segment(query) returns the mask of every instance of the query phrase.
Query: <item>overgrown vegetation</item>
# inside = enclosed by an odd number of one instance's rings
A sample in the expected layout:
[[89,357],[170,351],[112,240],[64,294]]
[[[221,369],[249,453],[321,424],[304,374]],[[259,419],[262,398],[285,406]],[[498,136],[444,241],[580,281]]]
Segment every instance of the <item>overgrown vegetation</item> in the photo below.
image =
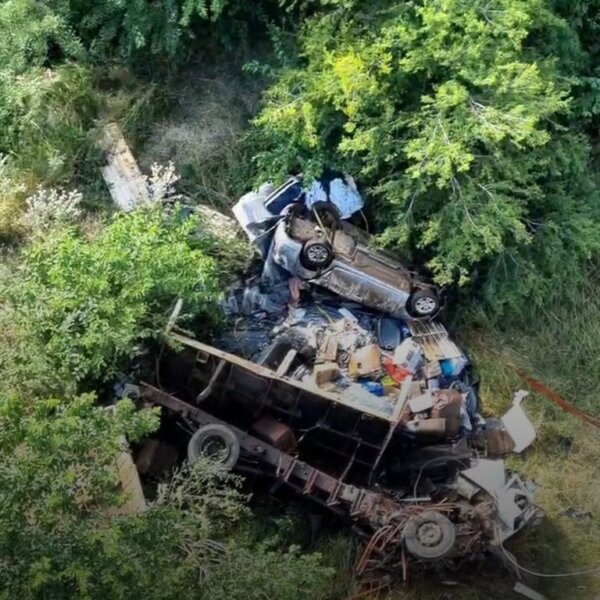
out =
[[[331,166],[354,174],[368,202],[369,218],[382,243],[400,250],[430,270],[439,283],[459,291],[461,323],[482,375],[484,405],[501,411],[519,382],[509,364],[518,363],[590,411],[596,411],[598,293],[595,278],[600,236],[597,133],[600,111],[600,5],[597,0],[421,0],[406,2],[362,0],[265,0],[248,5],[237,0],[81,1],[0,0],[0,333],[0,596],[10,598],[343,598],[356,592],[350,577],[355,548],[340,537],[323,543],[324,559],[247,533],[252,517],[244,504],[238,482],[206,465],[174,475],[143,515],[119,515],[113,509],[125,500],[115,487],[114,459],[124,434],[131,443],[155,430],[158,417],[124,400],[112,412],[97,405],[96,394],[120,371],[144,359],[147,347],[157,340],[175,298],[183,296],[191,317],[212,327],[222,274],[234,272],[239,250],[203,232],[202,224],[151,208],[113,217],[99,173],[98,132],[106,120],[117,119],[134,138],[143,167],[173,160],[182,177],[179,188],[193,199],[224,209],[253,181],[300,170],[310,177]],[[551,518],[534,534],[517,541],[519,556],[540,571],[576,569],[597,557],[597,440],[595,434],[539,399],[530,400],[541,435],[534,451],[514,464],[539,484],[541,501]],[[394,593],[397,598],[451,597],[463,600],[510,593],[499,576],[474,577],[450,592],[428,582]],[[578,523],[560,515],[569,504],[593,512],[592,522]],[[548,597],[574,596],[572,579],[547,585]],[[577,598],[596,598],[597,580],[578,581]],[[324,562],[336,566],[334,581]]]
[[[239,480],[210,463],[202,461],[176,475],[142,514],[121,511],[123,496],[117,492],[116,456],[121,447],[121,435],[135,441],[153,431],[159,422],[157,413],[137,410],[129,400],[118,403],[113,412],[96,406],[93,396],[80,396],[67,405],[57,400],[41,401],[32,406],[4,397],[0,406],[0,481],[3,490],[0,517],[0,557],[3,573],[0,592],[6,598],[93,598],[214,599],[222,588],[221,576],[232,572],[229,598],[249,598],[252,584],[263,582],[279,598],[314,598],[329,572],[317,565],[315,557],[303,557],[292,551],[284,555],[267,551],[249,541],[234,544],[226,541],[247,513]],[[280,565],[285,564],[289,579],[279,574]]]
[[[544,0],[529,2],[518,0],[479,1],[439,0],[422,3],[376,3],[361,0],[335,3],[336,8],[306,19],[298,39],[299,60],[275,70],[276,82],[267,93],[265,106],[256,121],[264,149],[258,157],[262,170],[281,175],[291,169],[317,174],[330,165],[359,175],[376,207],[373,212],[384,242],[406,250],[418,251],[440,284],[475,284],[491,309],[505,317],[517,312],[524,299],[541,307],[550,293],[562,293],[585,280],[587,262],[597,254],[600,239],[597,176],[591,167],[589,145],[584,136],[577,96],[582,80],[578,67],[590,58],[578,44],[575,30]],[[571,275],[567,286],[562,275],[566,267]]]
[[0,351],[0,368],[3,374],[0,389],[34,396],[55,395],[68,396],[74,394],[80,385],[103,381],[112,376],[141,351],[140,344],[164,328],[164,320],[175,298],[182,297],[194,313],[202,313],[209,319],[214,313],[214,304],[218,296],[216,266],[199,248],[193,248],[190,239],[195,228],[193,220],[178,222],[171,220],[159,211],[150,209],[114,217],[99,233],[85,233],[73,227],[45,230],[25,250],[18,268],[4,277],[0,285],[0,324],[7,342]]

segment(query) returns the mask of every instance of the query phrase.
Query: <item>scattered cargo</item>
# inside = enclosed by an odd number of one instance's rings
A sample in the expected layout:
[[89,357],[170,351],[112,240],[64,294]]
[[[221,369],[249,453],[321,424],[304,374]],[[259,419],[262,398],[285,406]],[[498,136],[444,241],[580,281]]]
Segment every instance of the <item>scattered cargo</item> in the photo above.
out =
[[[292,179],[276,193],[269,187],[238,204],[234,214],[259,247],[263,268],[230,288],[224,298],[225,326],[210,343],[200,342],[176,327],[180,302],[169,320],[168,335],[175,347],[163,353],[155,381],[141,384],[140,395],[146,401],[164,407],[167,414],[189,432],[188,459],[206,454],[241,473],[268,476],[337,515],[365,540],[365,549],[356,569],[363,574],[384,572],[407,578],[410,568],[453,563],[488,554],[501,556],[504,541],[541,516],[533,498],[534,486],[507,470],[501,457],[512,451],[521,452],[534,441],[535,432],[521,405],[526,393],[517,392],[511,410],[501,419],[482,418],[477,379],[470,361],[439,321],[412,316],[407,308],[386,310],[376,301],[359,302],[355,294],[339,293],[319,277],[303,278],[302,261],[289,263],[273,258],[276,236],[266,243],[264,232],[282,224],[278,211],[309,202],[299,179]],[[398,290],[405,284],[398,269]]]
[[[153,381],[121,391],[162,407],[166,415],[187,437],[187,458],[192,461],[204,454],[243,474],[266,476],[335,514],[366,542],[357,566],[358,574],[407,578],[412,569],[455,565],[491,554],[505,561],[504,541],[542,516],[533,499],[534,486],[507,470],[501,457],[511,452],[522,452],[535,441],[535,431],[521,405],[527,393],[516,392],[511,410],[501,419],[482,418],[477,379],[471,363],[440,322],[432,320],[441,308],[438,292],[393,257],[375,248],[367,234],[347,221],[363,208],[363,201],[351,177],[334,173],[305,186],[301,177],[293,177],[277,189],[269,183],[241,198],[232,211],[262,258],[261,269],[227,291],[223,303],[226,326],[208,344],[177,328],[180,301],[167,323],[167,333],[172,346],[162,352]],[[111,154],[116,175],[104,173],[116,203],[125,211],[146,202],[134,193],[140,180],[132,158],[120,147]],[[143,476],[156,475],[175,464],[177,454],[169,444],[150,439],[137,456],[137,468]],[[235,224],[220,214],[217,227],[234,236]],[[541,597],[519,582],[514,590],[528,597]],[[589,516],[574,509],[564,515],[582,521]]]

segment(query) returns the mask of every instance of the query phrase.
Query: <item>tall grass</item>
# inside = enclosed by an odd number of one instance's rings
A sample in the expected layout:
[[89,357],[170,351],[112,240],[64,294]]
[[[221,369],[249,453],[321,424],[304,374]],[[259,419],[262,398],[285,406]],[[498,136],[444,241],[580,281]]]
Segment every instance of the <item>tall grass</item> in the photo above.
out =
[[[508,543],[509,548],[525,566],[538,571],[552,573],[575,571],[600,564],[600,431],[566,413],[545,397],[532,393],[524,405],[536,427],[538,436],[534,446],[522,455],[508,458],[508,465],[534,482],[537,488],[537,502],[547,515],[539,527],[522,533]],[[513,325],[503,328],[485,321],[481,316],[463,322],[461,341],[472,354],[481,378],[481,393],[485,410],[490,414],[501,414],[509,407],[514,391],[519,388],[527,389],[527,385],[516,372],[516,367],[539,379],[578,407],[600,416],[600,395],[598,391],[600,376],[600,285],[590,280],[583,289],[572,290],[571,299],[536,310],[523,310],[521,326]],[[596,600],[600,591],[600,574],[591,576],[546,579],[531,577],[528,583],[552,599]],[[592,514],[591,520],[579,521],[561,514],[569,506]],[[495,590],[502,589],[507,579],[506,575],[497,577]],[[487,598],[484,577],[475,587],[482,586],[480,598]],[[465,600],[471,596],[456,595]],[[476,321],[478,326],[468,325]]]

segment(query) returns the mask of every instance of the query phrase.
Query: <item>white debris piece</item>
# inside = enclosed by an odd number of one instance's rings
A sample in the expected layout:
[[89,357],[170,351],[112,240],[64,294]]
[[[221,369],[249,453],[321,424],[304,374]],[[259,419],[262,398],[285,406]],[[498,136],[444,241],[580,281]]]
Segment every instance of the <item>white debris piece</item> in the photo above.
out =
[[342,219],[347,219],[363,208],[364,202],[359,192],[353,179],[349,175],[345,175],[343,179],[338,177],[332,180],[329,184],[329,197],[321,181],[315,180],[306,191],[306,205],[310,208],[320,203],[329,202],[336,206]]
[[534,442],[536,435],[535,429],[528,417],[521,406],[522,402],[529,394],[527,391],[519,390],[514,395],[512,408],[501,418],[502,422],[506,430],[514,441],[515,445],[514,451],[520,453]]
[[102,175],[115,204],[123,211],[130,211],[141,205],[149,204],[150,197],[146,182],[121,131],[120,127],[115,123],[109,123],[103,130],[102,148],[107,152],[107,165],[101,168]]
[[351,311],[346,308],[343,307],[338,309],[338,312],[345,318],[353,324],[357,324],[358,323],[358,319]]
[[546,600],[546,597],[519,581],[515,585],[513,589],[514,592],[519,594],[531,600]]
[[408,402],[408,404],[412,413],[418,413],[426,411],[432,408],[434,404],[434,400],[433,395],[429,392],[428,392],[412,398]]
[[255,224],[266,222],[274,218],[274,215],[269,212],[264,205],[265,199],[273,188],[272,184],[266,183],[261,186],[257,192],[250,192],[241,197],[237,203],[232,207],[232,211],[236,219],[251,241],[257,237],[258,231]]
[[499,534],[502,541],[513,535],[517,531],[536,513],[537,509],[534,504],[532,495],[523,482],[517,475],[511,475],[507,481],[504,460],[479,459],[476,465],[460,472],[460,476],[475,484],[485,491],[494,499],[497,509],[497,517],[496,522]]
[[419,345],[411,338],[406,338],[396,349],[394,353],[393,361],[396,366],[402,367],[414,374],[418,369],[423,359],[422,351]]

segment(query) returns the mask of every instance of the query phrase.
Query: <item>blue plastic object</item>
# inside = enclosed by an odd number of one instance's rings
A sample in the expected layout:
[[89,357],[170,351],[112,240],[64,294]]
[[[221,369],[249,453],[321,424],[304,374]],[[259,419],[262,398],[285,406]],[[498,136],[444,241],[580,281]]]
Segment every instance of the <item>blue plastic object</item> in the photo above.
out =
[[458,358],[446,359],[441,360],[440,364],[443,376],[448,378],[455,377],[459,376],[467,365],[468,363],[467,359],[462,356]]
[[372,381],[365,381],[361,383],[362,387],[372,394],[376,396],[381,397],[385,396],[385,393],[383,385],[381,383]]

